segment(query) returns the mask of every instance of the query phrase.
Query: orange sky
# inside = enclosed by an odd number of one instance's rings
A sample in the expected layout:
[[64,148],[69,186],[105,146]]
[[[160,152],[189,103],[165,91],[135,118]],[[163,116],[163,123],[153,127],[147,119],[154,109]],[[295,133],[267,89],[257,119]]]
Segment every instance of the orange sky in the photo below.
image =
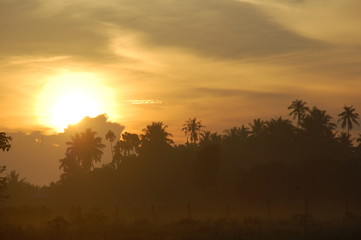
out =
[[[357,110],[361,109],[361,67],[361,32],[359,28],[361,21],[361,2],[357,0],[237,0],[201,0],[197,1],[157,0],[100,0],[1,0],[0,5],[0,94],[1,107],[0,126],[5,131],[26,131],[58,129],[54,124],[54,117],[77,114],[94,116],[105,112],[111,121],[124,125],[126,131],[138,132],[152,121],[164,121],[178,141],[182,140],[181,125],[189,117],[195,116],[202,120],[209,130],[219,131],[248,122],[257,117],[266,119],[281,115],[288,117],[287,107],[293,99],[299,98],[327,110],[335,117],[344,104],[355,106]],[[63,109],[72,98],[71,91],[79,91],[81,96],[68,112]],[[95,102],[88,100],[90,95]]]

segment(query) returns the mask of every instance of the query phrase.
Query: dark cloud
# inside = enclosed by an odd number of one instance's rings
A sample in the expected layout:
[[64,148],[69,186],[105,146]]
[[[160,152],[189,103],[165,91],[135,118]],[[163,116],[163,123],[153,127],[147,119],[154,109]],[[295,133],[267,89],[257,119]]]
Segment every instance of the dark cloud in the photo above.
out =
[[99,18],[114,23],[123,28],[134,29],[145,34],[149,43],[161,46],[182,47],[201,54],[212,57],[233,58],[243,58],[249,56],[260,56],[285,53],[285,52],[308,49],[319,48],[320,44],[316,42],[302,37],[288,31],[274,23],[261,12],[249,4],[229,0],[217,1],[219,0],[183,1],[170,1],[158,0],[131,2],[125,0],[121,2],[129,7],[132,6],[131,11],[120,8],[116,8],[105,12],[100,12]]
[[64,55],[84,57],[90,59],[102,57],[103,59],[111,56],[107,48],[108,40],[100,31],[99,26],[96,21],[88,16],[86,7],[77,6],[77,5],[61,9],[55,13],[49,14],[40,11],[42,6],[40,1],[21,1],[17,0],[13,1],[6,0],[0,2],[0,33],[0,53],[2,57],[11,56],[43,56]]
[[74,3],[47,14],[45,10],[40,11],[42,5],[40,1],[11,1],[7,0],[0,3],[0,21],[1,41],[0,50],[1,56],[20,55],[66,55],[83,57],[89,60],[104,61],[114,61],[116,56],[110,51],[109,44],[111,36],[106,33],[108,26],[116,26],[121,33],[134,32],[142,33],[146,42],[154,46],[183,48],[196,53],[210,57],[227,58],[244,58],[250,56],[259,56],[281,54],[286,52],[321,47],[318,43],[301,37],[284,29],[266,17],[261,11],[256,9],[252,5],[231,0],[205,0],[193,1],[189,0],[179,1],[175,0],[167,1],[163,0],[131,1],[127,0],[115,1],[105,1],[109,4],[98,4],[94,3],[78,4]]
[[102,136],[106,136],[104,135],[110,130],[114,132],[118,139],[120,138],[120,133],[124,130],[124,126],[120,125],[119,123],[109,122],[106,115],[99,115],[99,116],[95,118],[85,117],[82,121],[75,125],[69,125],[69,126],[65,131],[63,135],[67,135],[66,136],[75,134],[77,132],[87,130],[85,129],[90,128],[94,131],[95,131]]
[[61,173],[59,169],[59,159],[64,157],[66,146],[65,142],[69,141],[71,136],[78,132],[82,132],[89,128],[96,132],[98,136],[102,138],[102,142],[107,145],[103,152],[102,163],[110,162],[111,158],[109,143],[105,139],[106,133],[110,130],[114,132],[119,140],[120,135],[124,128],[122,125],[108,121],[105,115],[101,115],[95,118],[86,117],[78,124],[69,126],[64,133],[47,135],[39,131],[32,132],[27,134],[21,132],[13,133],[9,133],[13,138],[11,151],[7,152],[0,152],[1,165],[7,165],[7,172],[14,169],[19,172],[22,177],[26,177],[31,183],[40,184],[48,184],[49,182],[58,180]]

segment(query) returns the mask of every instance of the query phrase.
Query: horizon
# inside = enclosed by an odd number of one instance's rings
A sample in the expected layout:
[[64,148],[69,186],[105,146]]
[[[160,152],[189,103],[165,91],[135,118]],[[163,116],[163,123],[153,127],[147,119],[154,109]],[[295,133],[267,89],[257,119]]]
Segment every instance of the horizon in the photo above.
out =
[[[13,170],[17,171],[21,176],[25,178],[31,183],[43,186],[49,185],[52,182],[58,181],[60,176],[59,161],[64,155],[66,147],[65,143],[70,140],[71,136],[81,132],[88,128],[96,132],[98,137],[100,137],[105,145],[101,162],[95,166],[100,167],[111,162],[111,157],[109,154],[110,148],[109,143],[105,138],[106,133],[110,130],[116,133],[116,141],[121,140],[121,134],[126,132],[133,133],[140,135],[145,127],[155,121],[150,122],[136,131],[129,131],[125,126],[110,120],[107,114],[101,114],[95,117],[86,116],[77,123],[70,124],[60,132],[48,132],[50,130],[26,132],[21,131],[7,132],[9,136],[13,137],[12,150],[9,152],[0,153],[2,156],[0,164],[8,166],[5,173],[9,173]],[[185,121],[193,117],[189,117],[179,124],[178,127],[170,126],[165,122],[159,121],[167,126],[167,132],[173,134],[171,138],[174,142],[174,145],[180,145],[185,144],[187,138],[184,132],[181,128]],[[256,116],[247,121],[236,125],[225,126],[221,129],[211,129],[207,123],[201,119],[197,118],[204,126],[203,131],[215,132],[221,135],[225,135],[226,131],[234,127],[240,127],[243,125],[248,128],[254,119],[259,118]],[[341,127],[341,123],[337,123],[339,118],[333,117],[326,109],[318,108],[325,111],[332,117],[331,122],[336,123],[335,136],[346,131]],[[352,144],[356,143],[357,134],[361,134],[360,132],[361,126],[355,124],[350,132]],[[296,126],[296,120],[290,114],[290,110],[288,110],[287,118],[281,115],[270,117],[266,119],[260,118],[263,121],[268,121],[279,117],[290,120],[293,125]],[[43,167],[49,169],[44,176],[39,175]],[[27,160],[26,165],[23,160],[26,155]],[[175,133],[171,131],[176,129],[179,130]],[[39,147],[33,151],[34,146]],[[29,168],[32,164],[35,168]],[[307,105],[311,108],[312,105]]]

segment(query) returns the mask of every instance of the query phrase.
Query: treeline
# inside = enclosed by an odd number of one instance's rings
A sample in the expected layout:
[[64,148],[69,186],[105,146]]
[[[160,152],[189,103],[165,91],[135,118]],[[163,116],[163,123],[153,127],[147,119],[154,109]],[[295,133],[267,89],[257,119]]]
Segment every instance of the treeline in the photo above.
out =
[[[267,120],[257,119],[246,125],[236,126],[226,130],[222,133],[207,131],[203,123],[195,118],[189,118],[181,128],[187,138],[187,143],[176,145],[172,139],[172,134],[167,131],[167,126],[161,122],[154,122],[143,129],[141,135],[125,132],[119,141],[110,130],[104,138],[112,147],[113,161],[100,167],[94,167],[101,159],[105,142],[90,128],[71,137],[64,158],[60,159],[60,167],[63,171],[59,181],[44,187],[29,187],[16,173],[12,173],[12,187],[9,183],[8,190],[11,199],[8,203],[27,203],[51,206],[118,206],[126,211],[133,212],[152,206],[161,206],[167,214],[176,214],[183,211],[196,211],[208,214],[219,205],[227,209],[244,204],[249,207],[239,210],[246,214],[265,212],[269,214],[285,214],[298,211],[319,211],[325,214],[331,214],[336,205],[340,211],[360,211],[361,191],[361,135],[355,140],[350,133],[354,125],[358,125],[358,115],[352,106],[345,106],[336,120],[345,131],[338,131],[336,123],[327,112],[316,107],[308,108],[306,101],[294,100],[289,107],[291,117],[296,121],[294,125],[291,120],[280,117]],[[184,210],[188,203],[188,210]]]

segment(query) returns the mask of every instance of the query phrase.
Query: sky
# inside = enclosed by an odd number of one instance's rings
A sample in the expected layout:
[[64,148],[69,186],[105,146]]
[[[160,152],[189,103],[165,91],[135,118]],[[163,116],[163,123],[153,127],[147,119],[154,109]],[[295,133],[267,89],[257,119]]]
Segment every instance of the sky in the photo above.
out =
[[[116,123],[126,131],[139,133],[145,126],[153,121],[164,121],[178,143],[184,142],[184,135],[180,130],[184,121],[190,117],[198,117],[209,130],[221,132],[225,129],[247,123],[257,118],[267,119],[278,116],[288,117],[288,105],[295,99],[301,99],[328,111],[335,119],[345,104],[361,110],[361,31],[359,27],[361,23],[361,1],[354,0],[171,0],[0,0],[0,130],[16,134],[20,131],[29,134],[37,130],[40,135],[56,135],[71,123],[75,123],[85,116],[95,117],[105,113],[107,117],[103,124]],[[38,183],[49,181],[50,177],[38,179],[24,170],[25,177]]]

